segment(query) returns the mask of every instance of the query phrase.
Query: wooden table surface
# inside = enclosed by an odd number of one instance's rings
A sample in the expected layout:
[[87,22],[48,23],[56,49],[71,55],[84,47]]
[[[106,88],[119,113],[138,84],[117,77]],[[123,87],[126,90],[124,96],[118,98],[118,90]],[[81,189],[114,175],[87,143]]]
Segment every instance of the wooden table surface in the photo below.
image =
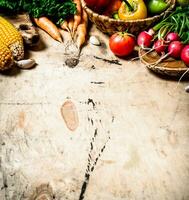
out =
[[[38,48],[26,52],[26,56],[34,58],[38,64],[33,70],[14,70],[9,73],[0,75],[0,191],[0,200],[81,200],[189,200],[189,96],[183,89],[188,84],[187,80],[177,85],[177,81],[165,79],[150,72],[138,61],[131,62],[123,59],[116,58],[110,51],[108,47],[108,37],[99,32],[96,28],[92,27],[90,34],[99,36],[102,43],[101,47],[94,46],[89,43],[83,48],[79,64],[74,68],[70,68],[64,64],[68,56],[64,54],[68,36],[65,35],[63,44],[54,41],[45,33],[40,31],[42,41]],[[61,115],[61,108],[64,102],[69,99],[75,104],[79,119],[79,127],[74,131],[69,131]]]

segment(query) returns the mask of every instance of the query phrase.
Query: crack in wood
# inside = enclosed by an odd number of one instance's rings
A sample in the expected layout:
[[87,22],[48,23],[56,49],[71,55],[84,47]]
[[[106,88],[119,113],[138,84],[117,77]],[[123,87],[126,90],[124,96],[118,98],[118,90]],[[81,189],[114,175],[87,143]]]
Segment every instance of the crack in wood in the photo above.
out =
[[19,105],[17,106],[24,105],[50,105],[51,103],[35,102],[37,103],[27,102],[0,102],[0,105]]
[[[94,162],[92,157],[91,155],[93,151],[94,147],[95,140],[98,134],[98,129],[96,128],[94,132],[94,134],[91,140],[90,145],[90,150],[88,155],[88,159],[87,159],[88,161],[86,169],[85,176],[84,176],[85,178],[81,188],[80,197],[79,195],[79,200],[83,200],[85,198],[85,194],[90,178],[91,174],[94,170],[96,165],[97,165],[99,159],[102,155],[110,138],[110,137],[109,135],[107,140],[100,150],[100,152],[99,152],[94,160]],[[109,134],[110,134],[109,130],[108,133]]]
[[121,66],[122,65],[119,60],[115,59],[117,60],[111,60],[99,57],[95,56],[93,57],[96,59],[101,60],[110,64],[115,64]]
[[100,81],[96,82],[98,81],[92,81],[91,84],[105,84],[105,82]]

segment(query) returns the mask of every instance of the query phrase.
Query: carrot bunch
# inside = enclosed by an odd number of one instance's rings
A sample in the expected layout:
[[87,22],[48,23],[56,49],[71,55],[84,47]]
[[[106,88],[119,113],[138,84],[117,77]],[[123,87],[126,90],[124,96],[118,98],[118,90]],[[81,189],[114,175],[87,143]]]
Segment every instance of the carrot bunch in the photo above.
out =
[[82,8],[80,0],[73,0],[73,1],[76,5],[77,12],[76,13],[73,17],[67,20],[63,20],[65,21],[61,24],[61,28],[69,32],[71,37],[76,43],[77,46],[79,50],[80,50],[82,46],[85,42],[86,36],[87,34],[88,18],[86,11]]
[[[81,1],[82,0],[73,0],[73,2],[76,6],[77,12],[76,10],[76,14],[67,20],[65,20],[61,23],[60,24],[60,28],[64,30],[69,32],[72,39],[75,42],[78,49],[81,50],[82,45],[85,43],[86,35],[87,35],[88,17],[86,11],[82,8]],[[43,30],[47,32],[52,38],[60,42],[63,42],[61,33],[60,32],[58,28],[49,18],[45,17],[40,17],[38,18],[33,18],[35,24]]]

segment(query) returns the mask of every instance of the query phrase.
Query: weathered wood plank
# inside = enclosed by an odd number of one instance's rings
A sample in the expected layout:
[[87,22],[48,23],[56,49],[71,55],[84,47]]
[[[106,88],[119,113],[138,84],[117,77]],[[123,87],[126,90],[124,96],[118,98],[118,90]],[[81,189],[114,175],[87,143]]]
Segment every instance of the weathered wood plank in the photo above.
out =
[[[11,75],[0,75],[0,147],[1,153],[0,176],[0,199],[13,200],[35,200],[53,199],[61,200],[65,199],[72,200],[84,199],[92,200],[101,199],[120,200],[124,199],[137,200],[145,199],[150,200],[185,200],[189,199],[188,187],[189,183],[189,149],[188,145],[189,139],[189,125],[188,121],[189,113],[189,96],[184,91],[185,82],[177,86],[177,82],[162,79],[149,72],[140,62],[130,62],[120,59],[120,64],[111,64],[96,57],[100,57],[109,60],[117,59],[109,51],[107,45],[107,38],[93,27],[91,34],[98,35],[104,44],[104,48],[95,47],[89,44],[83,49],[79,64],[74,68],[70,68],[65,65],[66,55],[64,55],[64,44],[60,44],[54,41],[40,30],[44,44],[40,51],[34,50],[29,52],[29,56],[35,58],[38,64],[37,68],[30,70],[16,71]],[[73,132],[68,130],[61,116],[61,107],[67,99],[71,99],[77,108],[79,120],[79,127]]]

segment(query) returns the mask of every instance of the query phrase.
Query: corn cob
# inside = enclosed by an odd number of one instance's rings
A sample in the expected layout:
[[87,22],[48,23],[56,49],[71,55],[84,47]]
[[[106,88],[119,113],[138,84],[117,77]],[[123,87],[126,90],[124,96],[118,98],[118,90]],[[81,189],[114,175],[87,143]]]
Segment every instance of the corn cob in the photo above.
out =
[[20,60],[24,58],[24,49],[23,40],[21,35],[17,29],[9,22],[7,20],[0,16],[0,49],[1,53],[0,58],[0,70],[4,70],[10,68],[12,65],[14,60],[12,59],[19,60]]
[[11,52],[9,48],[1,42],[0,43],[0,70],[3,70],[1,71],[8,69],[12,67],[14,63],[14,60]]

